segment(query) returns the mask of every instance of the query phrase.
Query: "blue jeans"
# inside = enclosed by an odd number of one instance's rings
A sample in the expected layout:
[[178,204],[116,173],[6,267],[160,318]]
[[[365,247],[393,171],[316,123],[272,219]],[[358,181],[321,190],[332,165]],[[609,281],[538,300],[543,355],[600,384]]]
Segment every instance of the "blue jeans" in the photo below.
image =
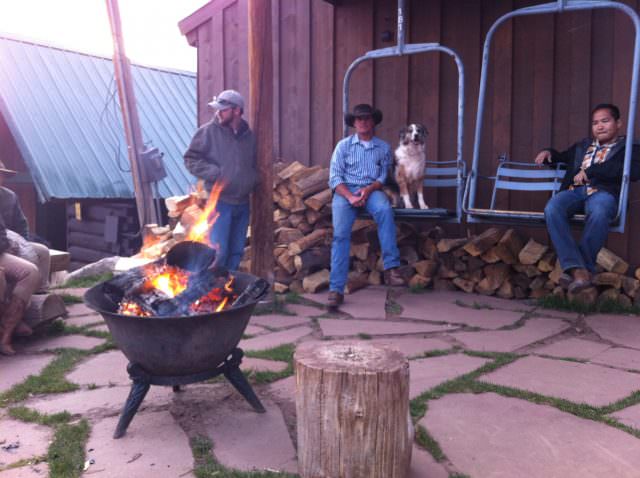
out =
[[249,221],[250,213],[250,207],[249,203],[236,205],[223,202],[219,200],[215,209],[219,215],[212,228],[210,234],[210,240],[212,245],[217,251],[215,265],[221,267],[225,267],[230,270],[237,270],[244,252]]
[[[346,284],[349,268],[350,247],[352,227],[360,208],[353,207],[343,196],[335,193],[332,202],[332,210],[333,236],[331,258],[330,283],[330,290],[342,293]],[[395,267],[400,266],[399,252],[396,240],[396,233],[393,212],[387,196],[381,191],[377,190],[371,193],[364,207],[371,215],[377,224],[378,228],[378,236],[382,251],[382,256],[385,270]],[[353,193],[361,187],[348,186]]]
[[[550,199],[545,208],[545,216],[547,228],[564,272],[573,268],[585,268],[593,272],[597,255],[607,239],[610,223],[615,217],[617,210],[617,201],[613,195],[604,191],[597,191],[587,196],[586,187],[579,187],[572,190],[563,190]],[[585,224],[579,244],[577,244],[572,235],[569,220],[572,215],[583,212],[587,215]]]

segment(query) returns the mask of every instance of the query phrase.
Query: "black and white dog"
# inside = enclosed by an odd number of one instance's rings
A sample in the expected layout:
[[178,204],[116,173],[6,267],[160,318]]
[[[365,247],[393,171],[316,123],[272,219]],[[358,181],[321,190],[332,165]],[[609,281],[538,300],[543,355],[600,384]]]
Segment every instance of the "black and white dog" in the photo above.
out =
[[416,193],[420,209],[429,209],[424,200],[423,191],[423,186],[426,158],[426,144],[427,130],[422,124],[411,124],[401,129],[399,139],[399,145],[395,151],[394,174],[405,208],[414,208],[411,198]]

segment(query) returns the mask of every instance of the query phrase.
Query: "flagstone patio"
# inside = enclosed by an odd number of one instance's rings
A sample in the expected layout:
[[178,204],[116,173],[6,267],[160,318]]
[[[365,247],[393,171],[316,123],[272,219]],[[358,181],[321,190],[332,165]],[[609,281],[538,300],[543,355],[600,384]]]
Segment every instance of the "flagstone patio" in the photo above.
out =
[[[0,359],[0,478],[45,477],[52,468],[46,452],[56,441],[56,424],[45,425],[44,418],[66,410],[72,425],[85,418],[91,429],[85,447],[84,477],[194,477],[197,467],[204,476],[222,477],[237,469],[236,476],[251,477],[253,471],[272,471],[274,476],[296,477],[295,380],[285,358],[300,342],[359,338],[399,349],[410,358],[410,391],[417,430],[409,478],[490,477],[638,477],[640,468],[640,317],[615,315],[580,316],[576,313],[539,309],[535,304],[453,292],[410,293],[407,289],[369,288],[347,296],[339,312],[330,313],[321,305],[327,294],[312,294],[286,305],[286,311],[253,316],[240,344],[246,354],[242,365],[267,411],[258,415],[224,379],[184,386],[177,394],[168,387],[152,386],[123,439],[111,438],[130,388],[124,355],[103,345],[110,339],[102,318],[82,304],[69,307],[68,330],[58,326],[53,331],[17,341],[19,355]],[[30,374],[38,377],[57,368],[63,359],[72,361],[63,371],[68,384],[62,393],[20,393],[34,384],[21,385]],[[198,447],[212,448],[213,462],[204,462]],[[40,418],[29,418],[29,411],[38,412]]]

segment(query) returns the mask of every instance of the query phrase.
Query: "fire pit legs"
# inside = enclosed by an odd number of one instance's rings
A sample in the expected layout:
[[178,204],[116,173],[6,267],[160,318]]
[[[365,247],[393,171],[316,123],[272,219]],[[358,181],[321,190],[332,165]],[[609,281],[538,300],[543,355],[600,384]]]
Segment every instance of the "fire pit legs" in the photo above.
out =
[[207,371],[192,375],[171,377],[167,376],[152,376],[136,363],[129,363],[127,370],[132,381],[131,389],[113,436],[114,439],[121,438],[125,433],[134,416],[137,412],[151,385],[159,385],[172,386],[174,392],[180,391],[180,385],[204,381],[219,375],[223,374],[234,387],[258,413],[265,413],[266,411],[239,367],[244,354],[240,348],[235,348],[229,354],[223,363],[213,370]]
[[243,356],[243,352],[240,348],[235,348],[225,362],[225,368],[224,375],[227,379],[234,387],[247,401],[254,409],[257,413],[265,413],[266,411],[243,374],[239,368]]
[[151,377],[147,374],[136,364],[129,363],[127,370],[133,382],[132,386],[115,431],[113,438],[117,439],[124,435],[130,423],[137,411],[140,405],[144,399],[151,385]]

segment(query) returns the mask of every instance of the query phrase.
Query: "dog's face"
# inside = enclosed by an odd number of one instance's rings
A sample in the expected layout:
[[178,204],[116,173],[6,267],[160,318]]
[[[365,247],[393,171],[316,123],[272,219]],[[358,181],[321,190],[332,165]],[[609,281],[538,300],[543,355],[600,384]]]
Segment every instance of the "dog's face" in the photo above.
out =
[[419,124],[411,124],[400,129],[400,136],[399,134],[400,143],[406,145],[410,143],[416,144],[425,144],[426,138],[428,133],[426,129],[423,125]]

